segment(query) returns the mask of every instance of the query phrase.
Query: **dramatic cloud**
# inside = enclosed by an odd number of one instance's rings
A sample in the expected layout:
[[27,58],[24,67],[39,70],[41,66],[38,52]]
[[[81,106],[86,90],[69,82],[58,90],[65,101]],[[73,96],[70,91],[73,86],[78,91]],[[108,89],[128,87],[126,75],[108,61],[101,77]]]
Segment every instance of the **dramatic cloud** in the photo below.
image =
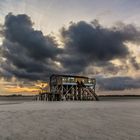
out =
[[0,37],[4,36],[3,35],[3,27],[0,23]]
[[123,77],[112,77],[110,78],[98,78],[98,84],[100,89],[105,90],[120,90],[129,89],[133,89],[140,88],[140,78]]
[[[119,24],[114,27],[110,28],[106,28],[100,25],[97,20],[96,20],[91,23],[86,23],[88,22],[81,21],[77,23],[71,23],[69,27],[67,28],[62,28],[61,33],[62,37],[61,37],[63,42],[65,45],[65,55],[63,55],[61,60],[63,65],[63,66],[68,68],[68,71],[72,71],[79,72],[83,71],[90,65],[97,65],[102,67],[108,63],[108,61],[112,60],[117,58],[118,59],[131,57],[128,50],[127,45],[126,47],[125,42],[130,42],[128,41],[135,42],[139,43],[138,42],[140,38],[140,31],[132,25],[127,25],[119,23]],[[131,61],[136,67],[136,61]]]
[[37,31],[32,28],[33,24],[30,19],[27,15],[19,15],[15,16],[11,14],[8,14],[5,19],[5,35],[6,39],[12,42],[13,43],[17,43],[21,46],[20,47],[27,51],[28,55],[34,58],[34,59],[41,60],[47,58],[54,58],[57,54],[59,51],[58,47],[57,49],[57,44],[53,38],[49,36],[44,37],[41,31]]
[[1,73],[4,75],[10,76],[14,76],[19,78],[23,78],[31,80],[45,79],[51,72],[57,72],[58,69],[54,62],[56,58],[57,54],[61,54],[61,49],[58,48],[54,37],[49,36],[44,36],[42,32],[40,31],[34,30],[33,25],[30,18],[26,15],[22,14],[23,15],[19,15],[15,16],[10,13],[5,17],[5,22],[3,27],[4,29],[4,36],[5,38],[1,47],[2,56],[4,59],[4,63],[3,61]]
[[136,61],[136,57],[130,57],[130,59],[129,60],[131,65],[135,70],[139,70],[140,68],[140,63],[139,65]]
[[[119,23],[113,27],[107,28],[99,24],[97,20],[90,23],[83,21],[76,23],[72,23],[66,28],[62,27],[60,34],[61,40],[64,45],[63,49],[59,47],[58,43],[54,37],[50,35],[44,36],[42,32],[34,29],[33,27],[33,23],[30,18],[30,17],[24,14],[16,15],[9,13],[5,18],[5,22],[3,26],[0,27],[0,33],[3,38],[3,43],[0,47],[0,77],[4,77],[7,79],[14,77],[18,79],[27,80],[31,81],[42,80],[46,81],[50,75],[54,73],[73,74],[83,74],[93,76],[100,74],[112,74],[118,76],[117,74],[121,71],[125,71],[131,67],[137,71],[140,69],[140,65],[137,61],[136,56],[132,55],[129,50],[127,46],[127,42],[130,42],[139,44],[140,36],[140,32],[138,28],[131,24],[127,25]],[[139,79],[135,79],[128,77],[117,77],[115,78],[105,79],[101,80],[99,79],[100,88],[107,89],[115,89],[134,88],[140,87],[140,85],[135,83],[139,82]],[[121,65],[117,65],[111,61],[116,60],[122,61]]]

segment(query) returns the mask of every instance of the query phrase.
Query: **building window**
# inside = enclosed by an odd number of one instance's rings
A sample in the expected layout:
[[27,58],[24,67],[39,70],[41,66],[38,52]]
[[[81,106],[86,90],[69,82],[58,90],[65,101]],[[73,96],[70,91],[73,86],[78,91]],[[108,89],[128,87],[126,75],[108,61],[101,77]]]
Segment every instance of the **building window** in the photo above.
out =
[[62,81],[65,82],[68,80],[66,78],[62,78]]
[[89,79],[88,82],[90,85],[92,83],[91,79]]

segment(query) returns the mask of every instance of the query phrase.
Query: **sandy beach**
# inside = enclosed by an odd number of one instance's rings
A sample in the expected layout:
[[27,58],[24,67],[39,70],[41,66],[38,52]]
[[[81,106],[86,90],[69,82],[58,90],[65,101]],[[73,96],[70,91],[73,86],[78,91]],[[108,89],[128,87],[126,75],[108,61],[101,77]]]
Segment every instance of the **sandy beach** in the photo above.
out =
[[80,102],[74,101],[76,102],[57,102],[33,101],[29,102],[23,101],[0,101],[0,140],[67,140],[112,140],[140,140],[140,100],[134,99],[127,99],[125,100],[109,100],[96,102],[94,101]]

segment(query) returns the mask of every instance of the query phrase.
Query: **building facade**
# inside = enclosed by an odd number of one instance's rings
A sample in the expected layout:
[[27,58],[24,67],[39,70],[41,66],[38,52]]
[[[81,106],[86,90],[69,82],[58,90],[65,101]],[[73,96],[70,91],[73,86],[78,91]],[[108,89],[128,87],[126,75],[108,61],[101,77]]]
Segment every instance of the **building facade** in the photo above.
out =
[[98,100],[98,96],[96,95],[95,90],[96,80],[94,78],[90,78],[82,76],[64,75],[52,75],[50,78],[50,91],[52,98],[52,100],[58,100],[56,101],[63,100]]

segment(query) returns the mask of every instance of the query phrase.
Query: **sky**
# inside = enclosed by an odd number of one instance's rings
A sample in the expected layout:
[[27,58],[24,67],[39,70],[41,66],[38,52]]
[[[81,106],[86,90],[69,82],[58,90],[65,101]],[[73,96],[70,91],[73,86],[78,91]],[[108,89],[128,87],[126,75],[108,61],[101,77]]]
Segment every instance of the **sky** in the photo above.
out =
[[140,13],[140,1],[138,0],[70,0],[72,1],[64,0],[0,0],[0,69],[0,94],[19,93],[34,93],[39,90],[43,82],[47,82],[50,75],[54,73],[65,74],[84,75],[97,78],[98,88],[101,90],[113,90],[136,89],[140,89]]

